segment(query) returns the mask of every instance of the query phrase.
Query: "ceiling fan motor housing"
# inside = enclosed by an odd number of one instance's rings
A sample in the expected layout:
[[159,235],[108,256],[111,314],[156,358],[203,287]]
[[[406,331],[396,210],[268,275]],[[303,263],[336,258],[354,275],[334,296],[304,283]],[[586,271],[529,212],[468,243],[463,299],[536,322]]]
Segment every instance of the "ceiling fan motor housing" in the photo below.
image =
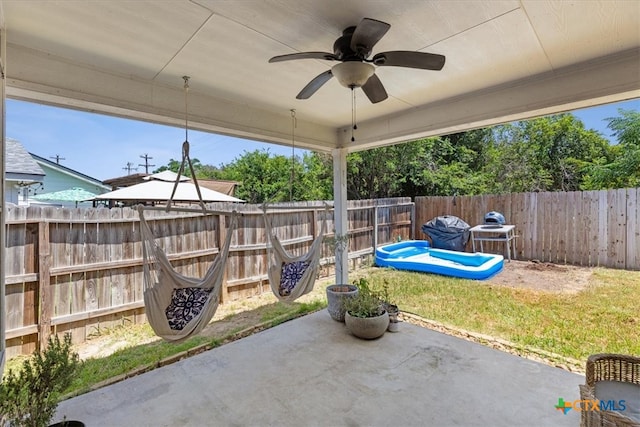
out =
[[351,48],[351,42],[353,34],[356,28],[355,25],[347,28],[343,31],[343,35],[334,42],[333,49],[335,56],[341,61],[361,61],[369,56],[370,52],[365,50],[353,51]]

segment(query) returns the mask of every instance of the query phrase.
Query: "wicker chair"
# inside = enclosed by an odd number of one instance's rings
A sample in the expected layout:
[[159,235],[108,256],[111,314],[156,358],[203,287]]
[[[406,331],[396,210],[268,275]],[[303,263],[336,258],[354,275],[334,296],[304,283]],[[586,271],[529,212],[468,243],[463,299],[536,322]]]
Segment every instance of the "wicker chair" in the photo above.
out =
[[[640,357],[616,354],[594,354],[588,358],[586,366],[586,385],[580,385],[580,395],[582,400],[595,400],[595,386],[598,381],[616,381],[634,384],[640,387]],[[581,427],[640,427],[640,423],[615,411],[591,411],[583,410],[581,413]]]

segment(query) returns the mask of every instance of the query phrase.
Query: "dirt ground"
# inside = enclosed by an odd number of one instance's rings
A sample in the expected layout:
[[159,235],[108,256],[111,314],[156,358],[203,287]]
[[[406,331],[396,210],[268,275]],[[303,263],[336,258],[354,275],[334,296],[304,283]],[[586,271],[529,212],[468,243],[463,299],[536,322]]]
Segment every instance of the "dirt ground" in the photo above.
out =
[[567,265],[560,265],[542,262],[522,261],[513,260],[511,261],[505,261],[503,271],[487,281],[489,282],[512,287],[534,289],[554,292],[575,293],[583,289],[588,285],[593,269],[585,267],[579,267]]
[[[505,262],[503,271],[487,281],[497,285],[544,290],[554,292],[575,293],[587,286],[592,272],[592,268],[558,265],[548,263],[512,260],[511,262]],[[261,328],[252,328],[261,323],[264,310],[270,305],[274,304],[278,301],[270,292],[240,301],[233,301],[219,306],[212,322],[202,331],[200,335],[215,337],[222,337],[234,333],[245,335]],[[82,344],[77,346],[76,350],[82,359],[90,357],[104,357],[122,348],[135,344],[142,344],[158,340],[157,337],[138,339],[134,344],[130,339],[130,334],[115,333],[93,338]],[[301,302],[306,302],[325,298],[325,288],[332,282],[332,278],[319,280],[311,293],[297,300]]]

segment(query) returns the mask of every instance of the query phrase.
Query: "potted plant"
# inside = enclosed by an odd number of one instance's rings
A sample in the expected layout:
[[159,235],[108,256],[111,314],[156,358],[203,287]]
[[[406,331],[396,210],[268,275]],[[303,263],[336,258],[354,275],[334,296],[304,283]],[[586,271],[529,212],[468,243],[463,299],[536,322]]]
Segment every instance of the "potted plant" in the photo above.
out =
[[[347,284],[334,284],[326,287],[327,302],[328,304],[327,309],[332,319],[341,322],[345,322],[345,309],[343,303],[343,299],[353,297],[358,293],[358,289],[355,285]],[[336,235],[336,236],[325,239],[332,251],[344,251],[348,243],[348,235]]]
[[358,294],[358,289],[355,285],[347,284],[334,284],[326,287],[327,303],[327,309],[332,319],[341,322],[345,322],[345,309],[344,300],[352,298]]
[[[46,427],[54,415],[63,391],[68,388],[80,363],[78,354],[71,351],[71,334],[65,334],[62,342],[57,335],[49,338],[48,345],[44,350],[36,352],[31,358],[24,361],[18,375],[10,369],[0,384],[0,425],[14,427]],[[85,424],[75,421],[64,421],[55,425],[66,426],[82,426]]]
[[381,296],[382,303],[387,312],[389,316],[389,325],[387,330],[390,332],[397,332],[399,328],[399,309],[397,305],[393,302],[390,296],[388,285],[386,279],[382,289]]
[[370,289],[367,279],[362,278],[354,282],[359,292],[354,296],[343,300],[343,304],[345,311],[345,323],[349,331],[354,335],[360,338],[369,339],[374,339],[382,336],[387,329],[389,324],[389,316],[379,294]]

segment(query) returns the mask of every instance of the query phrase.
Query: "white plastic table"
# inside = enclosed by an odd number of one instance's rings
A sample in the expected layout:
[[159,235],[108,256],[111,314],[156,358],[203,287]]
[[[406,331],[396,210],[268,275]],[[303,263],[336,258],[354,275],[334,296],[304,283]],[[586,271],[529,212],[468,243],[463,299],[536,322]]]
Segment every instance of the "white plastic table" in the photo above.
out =
[[483,252],[483,241],[496,241],[505,243],[508,261],[510,261],[513,253],[513,259],[516,259],[515,238],[515,225],[502,225],[498,227],[494,225],[478,225],[470,228],[473,252],[476,252],[476,247],[475,243],[477,240],[480,244],[480,252]]

